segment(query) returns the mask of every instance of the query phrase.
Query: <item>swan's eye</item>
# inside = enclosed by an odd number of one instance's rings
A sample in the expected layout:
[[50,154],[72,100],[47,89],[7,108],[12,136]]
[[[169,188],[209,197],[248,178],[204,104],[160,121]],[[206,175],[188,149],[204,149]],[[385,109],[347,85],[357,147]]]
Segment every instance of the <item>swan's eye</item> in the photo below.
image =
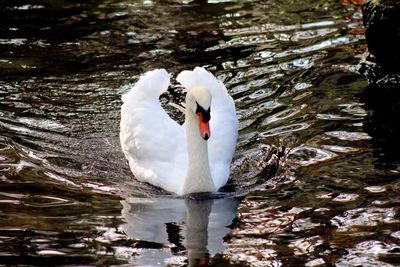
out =
[[210,108],[209,108],[206,110],[202,107],[196,102],[197,107],[196,108],[196,114],[201,114],[201,117],[203,122],[207,122],[210,121],[211,117],[210,112]]

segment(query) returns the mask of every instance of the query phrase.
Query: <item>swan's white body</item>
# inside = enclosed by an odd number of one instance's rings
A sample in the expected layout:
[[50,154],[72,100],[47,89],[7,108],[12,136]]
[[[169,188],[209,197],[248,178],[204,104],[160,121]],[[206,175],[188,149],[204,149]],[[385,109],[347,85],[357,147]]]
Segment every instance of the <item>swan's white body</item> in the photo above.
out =
[[[192,71],[184,71],[179,74],[177,79],[188,91],[186,99],[185,122],[182,126],[170,118],[160,104],[159,96],[168,89],[170,82],[170,76],[164,69],[160,69],[148,72],[142,76],[132,89],[122,97],[120,138],[122,149],[129,162],[130,168],[136,178],[141,181],[147,182],[179,195],[200,192],[214,192],[226,183],[229,177],[230,165],[236,144],[238,127],[238,122],[233,99],[229,95],[224,85],[205,69],[197,67]],[[211,102],[211,118],[209,122],[212,136],[206,141],[200,136],[198,121],[192,106],[194,102],[203,102],[206,107],[208,102],[207,93]]]

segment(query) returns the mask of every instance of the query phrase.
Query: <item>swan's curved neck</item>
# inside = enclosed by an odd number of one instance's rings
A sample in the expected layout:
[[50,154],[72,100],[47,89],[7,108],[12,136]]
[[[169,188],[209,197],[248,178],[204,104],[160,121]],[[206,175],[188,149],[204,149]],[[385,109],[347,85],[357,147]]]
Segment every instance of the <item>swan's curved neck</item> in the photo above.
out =
[[208,154],[208,146],[207,142],[200,135],[199,128],[196,115],[194,113],[191,109],[187,107],[185,113],[185,120],[187,144],[188,162],[188,166],[186,175],[182,189],[182,194],[187,194],[201,192],[215,192],[216,190],[215,186],[213,182],[210,170]]

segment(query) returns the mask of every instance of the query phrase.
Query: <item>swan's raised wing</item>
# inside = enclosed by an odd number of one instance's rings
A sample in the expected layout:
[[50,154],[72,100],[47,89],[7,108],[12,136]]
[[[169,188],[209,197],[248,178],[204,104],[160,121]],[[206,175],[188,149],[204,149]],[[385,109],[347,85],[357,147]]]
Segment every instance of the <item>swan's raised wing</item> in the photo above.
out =
[[122,96],[123,103],[121,110],[120,138],[122,149],[129,162],[130,168],[137,179],[163,188],[171,192],[178,193],[185,175],[187,163],[185,134],[183,129],[178,123],[171,119],[161,106],[159,100],[159,96],[168,89],[170,82],[170,77],[166,70],[162,69],[157,69],[144,74],[130,91],[126,94]]
[[208,140],[209,144],[209,157],[211,172],[215,186],[218,188],[224,185],[227,181],[229,177],[230,165],[236,145],[238,128],[238,122],[234,102],[232,98],[228,93],[226,88],[222,82],[217,79],[209,72],[203,68],[197,67],[192,71],[184,71],[179,74],[177,78],[178,82],[182,84],[185,88],[189,90],[192,88],[200,86],[208,88],[212,96],[211,109],[211,118],[210,122],[211,134],[211,138]]

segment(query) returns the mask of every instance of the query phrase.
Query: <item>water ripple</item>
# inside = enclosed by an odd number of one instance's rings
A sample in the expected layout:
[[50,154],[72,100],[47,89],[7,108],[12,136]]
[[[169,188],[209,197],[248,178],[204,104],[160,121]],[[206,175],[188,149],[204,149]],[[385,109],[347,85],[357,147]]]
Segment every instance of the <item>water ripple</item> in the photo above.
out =
[[341,140],[353,141],[364,140],[369,140],[372,138],[367,133],[361,132],[357,132],[339,131],[331,131],[329,132],[325,132],[326,135],[337,138]]
[[292,241],[289,247],[293,249],[295,255],[309,255],[309,254],[314,252],[320,246],[325,242],[318,236],[313,236],[311,237],[307,237]]
[[265,125],[270,125],[277,122],[285,120],[287,120],[297,115],[301,112],[305,110],[307,107],[307,105],[305,104],[301,104],[303,105],[296,106],[292,108],[288,108],[282,111],[276,113],[266,118],[264,122]]
[[370,209],[362,208],[357,209],[349,210],[342,215],[335,216],[331,221],[333,225],[338,227],[337,232],[345,232],[355,230],[354,227],[375,226],[381,223],[391,223],[400,222],[396,218],[395,214],[395,210],[392,208],[368,208]]
[[293,148],[289,153],[288,155],[288,159],[289,159],[294,163],[298,164],[302,166],[306,166],[333,159],[333,158],[337,157],[337,154],[330,151],[329,151],[314,147],[305,145],[301,145],[301,146]]
[[321,145],[321,148],[337,153],[353,153],[357,152],[361,150],[360,148],[351,147],[335,145]]
[[269,130],[259,133],[260,137],[269,137],[291,133],[304,130],[310,127],[311,125],[312,124],[308,123],[304,122],[306,123],[296,123],[283,126],[276,127],[274,128],[270,128]]
[[[388,267],[397,266],[396,262],[392,260],[394,264],[390,263],[390,259],[396,258],[400,257],[398,252],[399,246],[396,244],[383,242],[378,240],[368,240],[370,241],[365,241],[358,244],[353,248],[351,248],[347,251],[347,255],[342,256],[337,263],[338,266],[358,266],[373,267],[377,266]],[[389,262],[383,262],[387,259]],[[394,253],[390,252],[393,251]]]

